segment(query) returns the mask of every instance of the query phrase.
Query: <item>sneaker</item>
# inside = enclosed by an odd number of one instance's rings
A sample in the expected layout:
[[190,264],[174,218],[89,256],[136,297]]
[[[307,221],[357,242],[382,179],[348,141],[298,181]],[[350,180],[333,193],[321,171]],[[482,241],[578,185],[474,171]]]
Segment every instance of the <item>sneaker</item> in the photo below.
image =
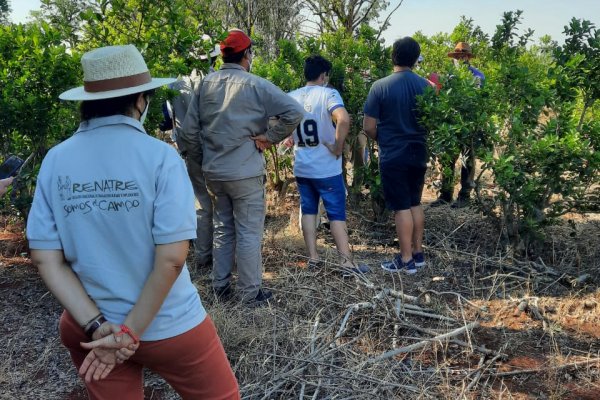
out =
[[213,291],[216,299],[222,302],[226,302],[232,299],[234,294],[231,283],[227,283],[225,286],[219,287],[213,287]]
[[417,268],[421,268],[426,266],[426,264],[423,252],[421,252],[413,254],[413,258],[415,265]]
[[381,265],[383,269],[389,272],[403,272],[407,274],[414,274],[417,272],[417,268],[415,264],[415,261],[411,258],[408,262],[404,263],[401,258],[400,254],[397,254],[392,260],[388,261],[384,261]]
[[365,264],[357,264],[353,267],[341,267],[342,269],[342,276],[345,277],[351,277],[353,276],[365,274],[370,272],[370,268]]
[[445,205],[448,205],[450,202],[440,197],[431,203],[430,202],[430,207],[434,208]]
[[471,202],[470,203],[470,198],[466,197],[459,197],[453,204],[452,202],[451,208],[456,209],[458,209],[470,206]]
[[251,308],[256,308],[263,307],[269,305],[269,301],[273,299],[273,294],[269,290],[263,289],[259,289],[259,290],[255,298],[244,302],[244,305]]

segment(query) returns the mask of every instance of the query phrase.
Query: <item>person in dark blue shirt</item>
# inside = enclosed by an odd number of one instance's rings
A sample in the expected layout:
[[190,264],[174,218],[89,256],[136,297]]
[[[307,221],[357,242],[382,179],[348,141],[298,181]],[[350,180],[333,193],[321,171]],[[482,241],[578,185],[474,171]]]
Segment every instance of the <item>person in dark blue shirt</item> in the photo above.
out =
[[[451,208],[462,208],[470,205],[470,195],[474,185],[475,163],[475,158],[470,147],[466,146],[461,150],[465,161],[461,167],[461,187],[456,201],[452,204],[454,189],[454,174],[451,176],[442,176],[442,181],[440,194],[437,200],[431,203],[431,207],[435,207],[452,203]],[[481,71],[471,65],[469,61],[474,56],[469,45],[464,42],[459,42],[455,47],[454,51],[447,53],[451,57],[456,64],[466,64],[469,70],[473,75],[476,81],[476,86],[480,88],[484,85],[485,76]],[[459,154],[455,154],[449,161],[441,166],[444,170],[448,169],[454,171],[455,164],[459,157]]]
[[420,45],[409,36],[396,41],[393,45],[392,59],[394,66],[392,74],[375,82],[370,89],[364,108],[363,128],[367,136],[378,141],[381,180],[387,207],[394,211],[396,228],[401,250],[392,260],[383,262],[382,268],[391,272],[404,272],[412,274],[417,273],[417,268],[425,265],[422,246],[424,227],[424,213],[420,205],[428,157],[426,143],[426,130],[418,123],[416,97],[424,92],[430,83],[412,71],[417,62],[420,52]]

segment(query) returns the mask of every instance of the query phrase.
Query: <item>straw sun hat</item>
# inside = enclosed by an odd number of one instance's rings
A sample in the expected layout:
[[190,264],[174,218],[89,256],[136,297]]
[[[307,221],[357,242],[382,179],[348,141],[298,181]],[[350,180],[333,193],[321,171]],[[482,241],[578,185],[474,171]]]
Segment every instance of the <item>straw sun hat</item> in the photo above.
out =
[[114,98],[147,91],[177,81],[172,78],[152,78],[143,57],[135,46],[130,45],[110,46],[96,49],[84,54],[81,59],[84,75],[84,85],[64,92],[58,97],[63,100],[86,101]]
[[465,57],[471,58],[475,57],[468,43],[464,42],[460,42],[458,43],[457,43],[453,52],[448,52],[448,57],[454,58]]

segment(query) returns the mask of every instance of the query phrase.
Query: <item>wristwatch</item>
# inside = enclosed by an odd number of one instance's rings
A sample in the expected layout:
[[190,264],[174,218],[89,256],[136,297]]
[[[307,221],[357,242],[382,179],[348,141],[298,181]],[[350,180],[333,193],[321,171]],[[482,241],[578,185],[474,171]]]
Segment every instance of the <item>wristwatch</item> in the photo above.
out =
[[92,339],[93,334],[103,323],[107,322],[107,321],[103,315],[100,315],[95,318],[86,324],[85,329],[84,327],[84,332],[88,338]]

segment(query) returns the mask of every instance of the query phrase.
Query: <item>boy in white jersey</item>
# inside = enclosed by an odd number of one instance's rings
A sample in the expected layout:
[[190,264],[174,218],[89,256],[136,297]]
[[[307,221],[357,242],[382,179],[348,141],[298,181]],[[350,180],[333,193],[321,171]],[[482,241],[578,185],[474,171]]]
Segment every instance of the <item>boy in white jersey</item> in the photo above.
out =
[[326,87],[332,64],[323,57],[316,55],[305,59],[304,73],[307,85],[288,94],[302,105],[305,111],[304,118],[293,134],[295,159],[294,171],[300,196],[302,215],[302,229],[305,242],[309,255],[309,268],[316,268],[319,264],[316,241],[316,221],[318,210],[319,198],[322,198],[330,223],[330,227],[340,258],[340,264],[345,272],[367,272],[369,267],[355,265],[349,246],[346,224],[345,195],[345,187],[342,174],[342,155],[345,139],[349,131],[350,120],[339,92],[335,89]]

